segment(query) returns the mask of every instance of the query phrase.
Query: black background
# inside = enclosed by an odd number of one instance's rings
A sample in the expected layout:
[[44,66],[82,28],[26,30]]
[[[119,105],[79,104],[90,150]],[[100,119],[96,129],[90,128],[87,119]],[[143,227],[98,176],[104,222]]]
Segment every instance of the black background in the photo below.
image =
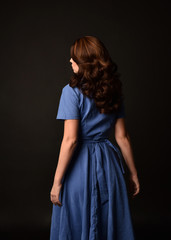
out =
[[[68,82],[72,72],[71,66],[69,62],[70,56],[69,52],[70,46],[76,38],[86,35],[94,35],[103,41],[110,53],[112,58],[117,64],[124,87],[127,129],[131,137],[135,160],[141,186],[140,192],[135,199],[130,202],[137,240],[142,239],[169,239],[164,236],[169,232],[170,208],[170,184],[169,186],[171,164],[170,149],[170,63],[170,7],[167,1],[117,1],[107,0],[105,1],[62,1],[64,2],[34,4],[30,3],[1,5],[1,43],[0,47],[1,63],[1,74],[0,78],[1,86],[1,163],[0,174],[1,182],[0,225],[1,231],[0,239],[49,239],[50,223],[52,204],[49,197],[58,158],[59,150],[63,132],[63,121],[56,121],[56,116],[61,90]],[[111,142],[115,135],[111,133]]]

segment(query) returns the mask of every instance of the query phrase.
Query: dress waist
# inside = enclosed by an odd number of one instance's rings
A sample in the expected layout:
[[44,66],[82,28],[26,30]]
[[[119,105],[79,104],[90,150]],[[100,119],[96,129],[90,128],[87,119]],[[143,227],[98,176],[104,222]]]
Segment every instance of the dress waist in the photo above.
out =
[[105,141],[110,139],[106,138],[94,139],[90,138],[82,138],[78,139],[78,142],[93,142],[91,143],[96,142],[105,142]]
[[88,143],[92,143],[105,142],[114,149],[118,156],[120,164],[121,169],[124,175],[125,171],[123,164],[123,157],[121,152],[117,146],[113,144],[112,143],[108,138],[101,138],[97,139],[87,138],[81,138],[77,140],[79,141],[78,142],[82,143],[86,142]]

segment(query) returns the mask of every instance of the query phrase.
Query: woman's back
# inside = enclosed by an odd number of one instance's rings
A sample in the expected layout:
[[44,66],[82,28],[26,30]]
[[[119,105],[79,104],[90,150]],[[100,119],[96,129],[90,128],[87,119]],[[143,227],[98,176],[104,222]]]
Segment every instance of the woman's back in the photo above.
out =
[[63,87],[62,92],[61,98],[59,103],[58,112],[56,119],[80,119],[80,125],[79,138],[82,139],[95,139],[97,140],[103,138],[108,138],[110,134],[111,130],[114,126],[116,119],[120,117],[125,117],[125,110],[124,105],[122,102],[121,111],[116,114],[101,114],[98,110],[95,104],[94,99],[91,99],[83,95],[81,91],[76,87],[73,88],[68,84]]

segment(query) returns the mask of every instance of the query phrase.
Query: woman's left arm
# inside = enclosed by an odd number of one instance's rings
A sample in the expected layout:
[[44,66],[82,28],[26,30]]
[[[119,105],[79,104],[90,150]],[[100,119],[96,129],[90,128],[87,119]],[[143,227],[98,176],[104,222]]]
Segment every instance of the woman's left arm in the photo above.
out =
[[59,196],[62,185],[62,180],[66,171],[72,156],[74,152],[77,145],[78,134],[79,128],[79,119],[68,119],[64,121],[64,133],[63,138],[61,144],[58,162],[54,178],[53,186],[51,192],[51,200],[56,206],[56,204],[61,205],[61,204],[59,200]]

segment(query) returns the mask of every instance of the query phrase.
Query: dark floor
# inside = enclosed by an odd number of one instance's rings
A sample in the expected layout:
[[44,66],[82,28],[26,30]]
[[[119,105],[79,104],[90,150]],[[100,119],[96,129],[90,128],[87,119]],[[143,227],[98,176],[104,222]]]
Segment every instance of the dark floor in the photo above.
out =
[[[0,240],[10,240],[8,239],[16,240],[14,239],[21,240],[49,240],[49,229],[31,230],[27,230],[19,229],[21,230],[5,231],[1,231],[0,238]],[[170,234],[169,229],[164,229],[160,227],[155,227],[157,228],[153,229],[149,227],[136,227],[135,230],[135,234],[136,240],[159,240],[157,239],[164,240],[171,239],[169,235]],[[106,240],[108,239],[103,239]]]

